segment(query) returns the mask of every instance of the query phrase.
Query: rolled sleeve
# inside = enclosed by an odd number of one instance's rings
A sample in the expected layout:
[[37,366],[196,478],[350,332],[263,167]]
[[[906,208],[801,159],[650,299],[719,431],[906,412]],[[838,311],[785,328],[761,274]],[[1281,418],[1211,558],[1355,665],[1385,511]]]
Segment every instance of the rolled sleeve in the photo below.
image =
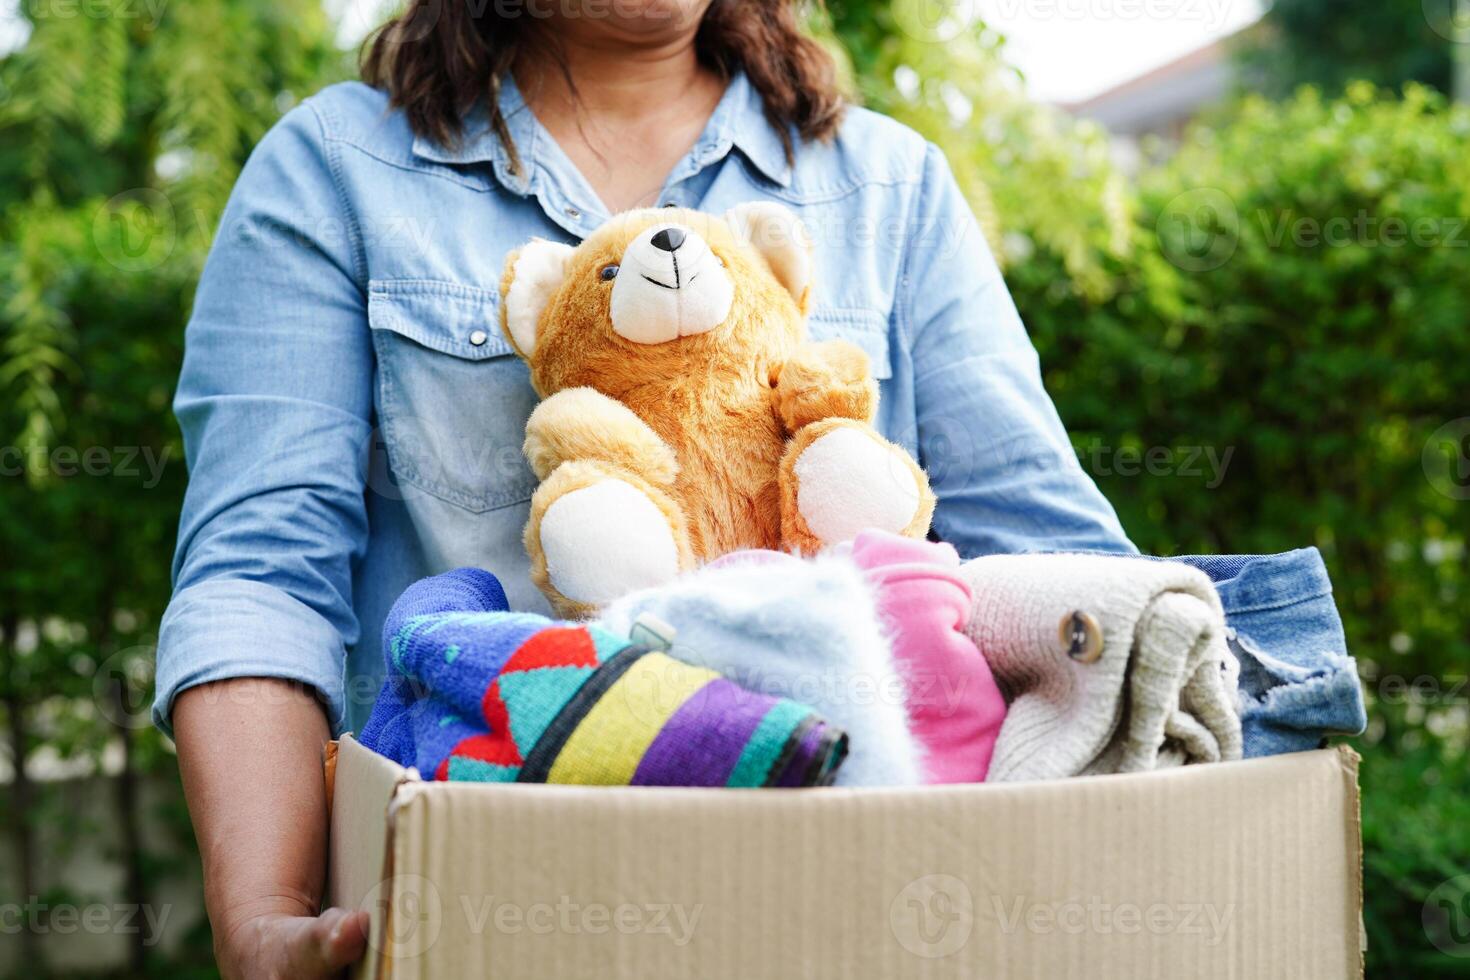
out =
[[334,730],[342,725],[344,656],[359,636],[352,600],[352,569],[366,549],[365,454],[371,438],[374,366],[356,228],[333,176],[332,147],[310,102],[286,115],[252,153],[231,196],[204,271],[186,334],[184,365],[174,403],[190,471],[174,563],[174,595],[160,629],[153,719],[167,733],[174,699],[192,685],[239,677],[278,677],[313,686],[330,707]]
[[234,579],[210,579],[175,594],[160,629],[160,648],[178,651],[178,656],[160,657],[152,713],[155,724],[170,734],[172,705],[178,694],[193,686],[246,676],[275,678],[307,684],[321,694],[334,732],[341,730],[345,717],[343,669],[344,651],[340,634],[316,612],[280,589],[257,581]]
[[968,557],[994,553],[1070,550],[1134,552],[1111,506],[1079,464],[1054,405],[1044,389],[1038,359],[984,237],[941,152],[930,145],[909,248],[905,256],[906,324],[912,351],[917,422],[921,456],[938,499],[934,530]]

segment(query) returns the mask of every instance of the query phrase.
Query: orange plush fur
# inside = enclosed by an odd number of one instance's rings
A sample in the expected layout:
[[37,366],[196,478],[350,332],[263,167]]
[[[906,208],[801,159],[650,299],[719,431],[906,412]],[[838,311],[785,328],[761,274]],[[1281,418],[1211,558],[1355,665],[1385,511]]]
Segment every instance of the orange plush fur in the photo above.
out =
[[[535,581],[562,614],[587,614],[592,608],[561,596],[551,584],[539,543],[539,523],[550,503],[564,493],[608,476],[630,482],[656,503],[674,529],[681,569],[738,549],[764,548],[812,551],[823,543],[807,528],[796,508],[794,457],[835,418],[871,424],[879,397],[864,352],[846,342],[807,343],[803,334],[810,289],[793,298],[760,252],[737,236],[723,220],[692,211],[651,208],[614,217],[574,250],[561,283],[538,318],[533,351],[521,351],[506,320],[518,252],[509,256],[502,284],[502,327],[530,368],[532,383],[543,399],[562,392],[564,396],[542,406],[529,422],[525,452],[542,483],[525,535]],[[631,241],[654,225],[671,221],[696,229],[723,264],[734,285],[733,305],[724,323],[709,332],[653,344],[632,342],[613,332],[610,311],[611,281],[603,281],[598,271],[619,261]],[[921,470],[904,454],[920,490],[918,512],[904,534],[926,535],[935,502]],[[611,407],[593,391],[619,403]]]

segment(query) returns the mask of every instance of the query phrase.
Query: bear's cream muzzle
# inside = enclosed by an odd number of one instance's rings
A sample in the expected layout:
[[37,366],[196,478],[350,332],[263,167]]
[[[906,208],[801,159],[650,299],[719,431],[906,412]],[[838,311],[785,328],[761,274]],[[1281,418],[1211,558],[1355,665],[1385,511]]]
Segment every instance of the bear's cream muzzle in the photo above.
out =
[[658,225],[643,232],[626,247],[612,291],[610,314],[614,333],[636,343],[657,344],[707,332],[722,324],[729,315],[733,299],[733,284],[723,265],[702,237],[684,225]]

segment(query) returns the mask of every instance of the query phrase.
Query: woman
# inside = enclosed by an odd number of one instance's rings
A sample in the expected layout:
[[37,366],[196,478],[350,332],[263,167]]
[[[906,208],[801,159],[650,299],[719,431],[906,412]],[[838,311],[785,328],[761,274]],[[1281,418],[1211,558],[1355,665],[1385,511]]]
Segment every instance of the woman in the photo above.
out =
[[363,950],[363,917],[320,909],[326,813],[319,757],[329,733],[361,724],[383,673],[377,639],[389,603],[413,579],[463,564],[493,568],[519,608],[540,608],[519,537],[535,481],[518,450],[535,394],[496,326],[496,290],[505,253],[533,236],[575,242],[622,208],[676,204],[718,213],[744,200],[773,199],[796,209],[814,234],[818,276],[810,333],[852,340],[869,354],[882,388],[880,429],[926,464],[939,502],[934,529],[967,554],[1044,548],[1130,549],[1111,509],[1076,464],[1005,286],[940,153],[896,122],[841,104],[828,56],[800,32],[791,0],[545,0],[483,5],[420,0],[375,38],[365,57],[366,84],[332,86],[293,111],[262,141],[240,177],[198,292],[176,404],[192,468],[176,560],[176,593],[161,630],[155,718],[175,735],[204,863],[208,907],[222,969],[230,977],[325,976]]

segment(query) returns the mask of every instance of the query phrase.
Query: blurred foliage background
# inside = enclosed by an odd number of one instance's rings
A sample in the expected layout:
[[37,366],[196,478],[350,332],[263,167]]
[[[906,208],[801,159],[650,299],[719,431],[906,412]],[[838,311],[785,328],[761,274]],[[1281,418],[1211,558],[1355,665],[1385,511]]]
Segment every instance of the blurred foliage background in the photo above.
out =
[[[1460,46],[1432,28],[1434,0],[1278,0],[1238,55],[1252,89],[1192,127],[1179,147],[1156,148],[1142,172],[1124,175],[1099,128],[1030,101],[995,29],[968,22],[936,41],[915,0],[832,0],[812,24],[840,55],[856,98],[917,128],[944,148],[982,219],[1042,355],[1048,382],[1078,450],[1143,550],[1160,554],[1323,549],[1370,700],[1371,730],[1362,740],[1369,970],[1374,976],[1470,977],[1470,960],[1440,951],[1423,917],[1431,892],[1470,870],[1470,644],[1466,547],[1470,489],[1470,110],[1451,101]],[[252,144],[295,101],[355,70],[319,6],[282,0],[96,1],[25,0],[18,12],[25,37],[0,59],[0,681],[0,833],[0,905],[177,905],[166,943],[121,928],[64,942],[23,928],[0,949],[0,970],[19,976],[212,976],[191,839],[170,747],[146,722],[151,648],[168,594],[169,557],[185,472],[169,405],[194,283],[231,184]],[[1157,447],[1174,460],[1199,447],[1226,461],[1223,475],[1123,465]]]

